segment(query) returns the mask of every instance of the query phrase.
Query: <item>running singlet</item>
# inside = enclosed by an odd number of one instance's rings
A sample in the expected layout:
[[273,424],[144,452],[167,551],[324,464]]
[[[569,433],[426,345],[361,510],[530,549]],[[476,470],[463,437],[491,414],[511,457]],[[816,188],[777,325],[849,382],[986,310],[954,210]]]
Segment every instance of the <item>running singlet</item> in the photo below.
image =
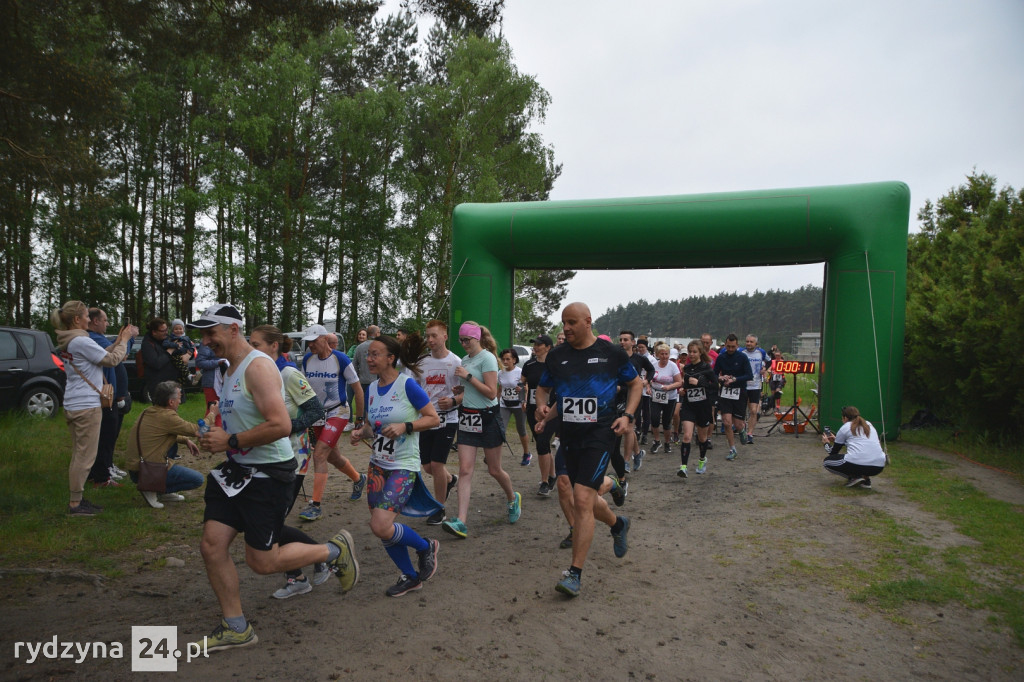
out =
[[458,379],[455,374],[455,369],[461,365],[461,359],[454,353],[448,350],[448,355],[442,359],[436,358],[432,355],[427,355],[419,361],[419,368],[422,372],[419,382],[426,392],[439,415],[440,422],[436,429],[443,428],[447,423],[458,423],[458,408],[453,408],[446,412],[442,411],[437,403],[440,398],[454,398],[453,386],[458,385]]
[[[300,415],[299,406],[316,397],[316,394],[303,374],[296,367],[289,364],[281,369],[282,378],[284,385],[284,393],[285,405],[290,418],[295,419]],[[303,466],[307,459],[309,454],[307,429],[299,433],[292,433],[289,437],[293,452],[298,460],[300,467],[299,473],[304,473]]]
[[379,386],[379,380],[372,383],[369,390],[368,423],[372,426],[375,433],[371,448],[371,461],[383,469],[394,470],[401,469],[419,472],[420,467],[419,446],[419,433],[404,434],[395,440],[381,434],[381,427],[394,423],[401,424],[414,421],[419,417],[419,410],[429,404],[430,398],[413,378],[400,374],[390,386]]
[[559,345],[550,351],[546,359],[546,368],[539,385],[553,389],[560,396],[557,405],[562,422],[561,431],[564,438],[583,438],[591,434],[602,439],[615,437],[610,428],[616,417],[615,400],[618,384],[630,382],[638,376],[625,351],[599,338],[589,347],[577,350],[567,343]]
[[346,393],[344,389],[344,384],[358,383],[358,376],[349,358],[342,352],[335,350],[325,359],[320,359],[317,355],[310,353],[303,358],[302,366],[308,380],[316,394],[323,404],[325,411],[325,419],[338,416],[342,407],[346,406]]
[[[266,421],[256,406],[245,384],[245,373],[251,362],[257,359],[264,359],[274,367],[276,375],[280,376],[275,363],[266,354],[253,349],[234,370],[231,374],[225,376],[220,396],[220,409],[223,427],[229,434],[235,434],[252,429]],[[228,450],[230,458],[244,465],[266,464],[291,461],[294,457],[289,437],[284,437],[269,443],[239,450]],[[280,389],[283,397],[285,388],[281,382]]]
[[761,388],[761,379],[762,373],[767,363],[767,353],[759,347],[751,351],[744,348],[740,351],[747,357],[750,365],[753,378],[746,383],[747,390],[757,390]]

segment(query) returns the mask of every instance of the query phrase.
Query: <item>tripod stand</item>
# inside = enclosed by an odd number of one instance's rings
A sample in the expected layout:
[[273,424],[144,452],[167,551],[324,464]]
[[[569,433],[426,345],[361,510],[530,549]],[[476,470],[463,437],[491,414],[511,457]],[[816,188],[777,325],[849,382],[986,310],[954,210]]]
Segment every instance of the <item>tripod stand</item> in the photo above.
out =
[[809,424],[817,433],[821,433],[817,426],[811,421],[810,416],[803,411],[799,404],[797,396],[797,379],[799,375],[793,372],[793,404],[773,426],[769,430],[766,435],[770,435],[774,430],[787,421],[787,417],[792,414],[793,418],[793,431],[795,437],[799,438],[799,427],[798,416],[804,417],[804,424]]

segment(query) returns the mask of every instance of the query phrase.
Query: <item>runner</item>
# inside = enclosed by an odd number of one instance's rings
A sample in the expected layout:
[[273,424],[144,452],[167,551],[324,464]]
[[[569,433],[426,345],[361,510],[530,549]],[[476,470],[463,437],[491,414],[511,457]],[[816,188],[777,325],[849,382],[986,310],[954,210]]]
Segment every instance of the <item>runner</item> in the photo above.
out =
[[[325,418],[314,425],[312,431],[314,482],[312,498],[307,508],[298,515],[303,521],[315,521],[322,517],[323,511],[321,505],[329,473],[328,462],[354,481],[350,500],[358,500],[361,496],[366,483],[366,476],[360,474],[346,457],[342,456],[337,444],[350,417],[341,383],[352,385],[359,384],[359,377],[348,356],[341,352],[330,348],[329,338],[338,339],[322,325],[312,325],[303,337],[309,350],[302,361],[302,368],[325,411]],[[357,427],[364,414],[364,395],[361,390],[355,392],[356,411],[355,420]]]
[[[561,436],[567,474],[573,489],[574,534],[571,565],[556,586],[557,590],[571,597],[579,596],[582,570],[593,538],[595,518],[610,526],[615,556],[621,558],[626,554],[629,519],[614,514],[599,494],[616,435],[622,435],[631,428],[640,399],[641,382],[624,351],[593,336],[590,309],[584,303],[570,303],[561,313],[567,343],[553,348],[547,359],[545,373],[536,392],[538,429],[543,429],[543,423],[551,411],[547,402],[552,388],[559,397],[557,408],[562,419]],[[616,417],[615,398],[619,382],[629,385],[625,414]]]
[[[310,459],[308,439],[308,431],[312,424],[324,418],[324,409],[309,383],[290,358],[292,339],[286,336],[276,327],[269,325],[262,325],[253,329],[249,343],[254,349],[266,353],[276,364],[281,373],[284,389],[284,398],[291,422],[290,444],[298,463],[298,467],[286,516],[290,513],[307,473]],[[273,598],[284,599],[311,592],[312,587],[322,585],[332,575],[325,563],[314,564],[313,580],[306,579],[300,567],[286,572],[286,584],[272,594]],[[279,544],[283,546],[292,542],[301,542],[312,545],[320,544],[301,530],[285,525],[282,529]]]
[[[772,392],[775,411],[781,411],[781,403],[783,395],[783,390],[786,384],[786,379],[785,374],[771,372],[769,382],[769,387]],[[778,360],[779,361],[783,360],[783,356],[782,352],[776,349],[773,353],[772,361]]]
[[535,392],[544,371],[546,358],[553,345],[551,336],[541,334],[531,340],[533,347],[533,357],[525,363],[522,369],[522,375],[527,384],[527,401],[526,414],[529,427],[534,436],[541,479],[537,494],[548,498],[556,486],[555,466],[551,443],[552,436],[557,432],[559,422],[555,420],[549,421],[541,432],[536,431],[536,407]]
[[681,374],[677,365],[670,358],[670,350],[668,344],[660,343],[655,346],[655,353],[656,361],[654,365],[655,372],[651,380],[652,402],[651,428],[653,439],[651,450],[652,454],[657,453],[661,444],[659,440],[663,428],[664,430],[664,452],[668,455],[671,451],[671,444],[669,437],[672,420],[678,399],[678,388],[682,385]]
[[745,354],[738,352],[738,337],[731,333],[727,336],[724,351],[718,355],[714,368],[722,387],[719,392],[718,402],[724,428],[730,450],[725,459],[732,461],[736,458],[735,438],[733,430],[734,422],[741,431],[744,427],[743,421],[747,407],[745,383],[752,378],[750,364]]
[[[458,414],[454,391],[458,381],[455,371],[461,364],[461,359],[447,348],[447,324],[437,319],[427,322],[425,334],[426,343],[430,350],[430,354],[421,359],[419,364],[422,374],[419,379],[420,384],[430,397],[431,403],[439,415],[439,426],[419,433],[420,458],[423,470],[433,478],[434,498],[444,504],[458,480],[458,476],[451,474],[446,467],[451,447],[458,425]],[[427,525],[440,525],[446,516],[443,508],[427,519]]]
[[702,343],[693,339],[687,346],[688,361],[683,370],[683,387],[680,391],[682,442],[680,447],[681,465],[677,475],[686,479],[693,432],[696,425],[699,454],[699,459],[696,474],[706,473],[706,455],[711,429],[711,409],[716,393],[718,382]]
[[249,346],[242,333],[243,317],[233,305],[215,303],[200,318],[188,326],[201,329],[204,343],[217,355],[230,361],[219,404],[224,428],[213,426],[201,439],[202,448],[210,452],[226,452],[227,460],[209,473],[205,495],[206,504],[201,549],[209,581],[217,597],[224,618],[211,635],[198,642],[207,652],[256,644],[258,636],[243,614],[237,569],[230,552],[231,543],[239,533],[244,533],[246,563],[258,574],[270,574],[322,562],[334,569],[345,593],[358,582],[358,564],[354,556],[352,536],[343,529],[324,545],[310,545],[298,542],[282,546],[278,544],[290,500],[297,463],[288,438],[292,426],[283,397],[282,377],[271,358]]
[[526,385],[522,378],[522,370],[518,367],[519,357],[517,352],[510,347],[501,351],[499,359],[502,366],[498,373],[498,382],[500,398],[500,410],[501,420],[507,431],[512,419],[516,421],[516,429],[519,436],[523,452],[521,466],[529,466],[532,462],[532,456],[530,452],[523,398]]
[[[420,375],[419,362],[427,347],[417,333],[409,333],[401,344],[394,338],[382,335],[371,342],[367,355],[368,368],[378,377],[370,386],[367,415],[369,424],[353,429],[350,440],[353,445],[363,438],[372,438],[367,500],[370,511],[370,527],[375,536],[381,539],[386,552],[401,572],[399,580],[385,591],[386,596],[399,597],[420,587],[435,574],[439,542],[423,538],[407,525],[395,522],[398,514],[422,515],[416,500],[417,488],[429,498],[420,478],[419,432],[437,427],[440,421],[429,397],[413,376]],[[409,556],[409,548],[416,552],[419,564],[414,568]],[[399,373],[397,366],[399,361],[412,376]],[[430,498],[432,513],[438,504]]]
[[[630,358],[630,360],[641,379],[645,399],[650,397],[645,395],[649,390],[649,379],[654,376],[655,368],[648,358],[635,352],[636,343],[634,333],[628,329],[619,332],[619,341],[620,345]],[[640,446],[636,430],[632,429],[624,437],[623,441],[624,455],[632,458],[633,471],[638,471],[642,466],[642,462],[645,452]],[[641,413],[643,409],[643,398],[640,409]],[[620,392],[625,389],[620,386]]]
[[[645,377],[643,391],[635,428],[642,446],[648,443],[647,434],[650,429],[651,419],[651,393],[650,382],[653,376],[653,372]],[[639,358],[646,359],[653,366],[656,360],[648,351],[650,344],[644,335],[637,339],[635,346],[636,354]]]
[[510,477],[501,466],[502,445],[504,441],[503,428],[498,414],[497,385],[498,362],[495,355],[496,345],[489,330],[469,320],[462,324],[459,331],[460,341],[467,353],[456,373],[462,384],[458,450],[460,467],[458,485],[459,505],[457,518],[445,520],[442,526],[447,532],[464,539],[468,536],[467,523],[477,448],[484,448],[484,459],[490,475],[498,482],[506,496],[508,520],[514,524],[521,516],[521,494],[513,490]]
[[769,359],[765,350],[757,345],[758,339],[756,335],[748,334],[745,340],[745,348],[742,352],[747,357],[751,367],[752,378],[746,384],[747,401],[748,405],[747,411],[746,428],[740,433],[741,441],[748,445],[754,445],[753,434],[757,425],[760,412],[761,393],[763,378],[769,367]]

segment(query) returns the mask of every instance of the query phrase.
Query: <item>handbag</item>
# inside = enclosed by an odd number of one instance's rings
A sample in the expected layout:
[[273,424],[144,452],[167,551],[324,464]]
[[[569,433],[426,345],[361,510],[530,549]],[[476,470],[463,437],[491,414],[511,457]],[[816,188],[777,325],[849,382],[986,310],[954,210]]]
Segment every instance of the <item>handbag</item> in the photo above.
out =
[[146,461],[142,455],[141,441],[140,436],[141,424],[145,413],[139,415],[136,427],[136,439],[140,457],[139,475],[137,485],[138,490],[143,492],[166,493],[167,465],[163,462],[156,463]]
[[102,389],[98,389],[76,366],[72,361],[71,365],[74,370],[91,388],[99,394],[102,408],[111,408],[114,404],[114,386],[104,380]]

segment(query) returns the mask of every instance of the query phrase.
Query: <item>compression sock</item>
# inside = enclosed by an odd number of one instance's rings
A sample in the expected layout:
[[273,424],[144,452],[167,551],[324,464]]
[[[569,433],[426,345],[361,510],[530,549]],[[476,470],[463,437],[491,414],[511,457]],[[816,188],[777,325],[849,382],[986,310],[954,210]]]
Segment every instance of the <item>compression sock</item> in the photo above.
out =
[[430,545],[409,527],[396,523],[394,527],[394,534],[390,540],[381,540],[388,555],[403,574],[411,578],[418,578],[418,573],[414,568],[408,552],[408,546],[417,547],[409,541],[410,534],[423,545],[422,549],[426,549]]
[[702,441],[698,440],[698,444],[700,455],[700,459],[706,459],[706,454],[708,442],[707,440]]
[[312,500],[312,504],[319,506],[324,494],[329,474],[326,472],[314,474],[314,482]]
[[354,482],[358,482],[360,479],[360,475],[358,472],[347,458],[344,459],[344,465],[339,469]]
[[390,542],[411,548],[416,551],[422,551],[429,548],[429,543],[410,527],[400,523],[395,523],[393,527],[394,532]]
[[247,623],[246,619],[244,615],[236,617],[224,617],[224,620],[232,631],[237,633],[241,633],[245,631],[247,627]]
[[681,462],[684,466],[688,464],[688,460],[690,455],[691,447],[691,442],[683,442],[680,446]]

